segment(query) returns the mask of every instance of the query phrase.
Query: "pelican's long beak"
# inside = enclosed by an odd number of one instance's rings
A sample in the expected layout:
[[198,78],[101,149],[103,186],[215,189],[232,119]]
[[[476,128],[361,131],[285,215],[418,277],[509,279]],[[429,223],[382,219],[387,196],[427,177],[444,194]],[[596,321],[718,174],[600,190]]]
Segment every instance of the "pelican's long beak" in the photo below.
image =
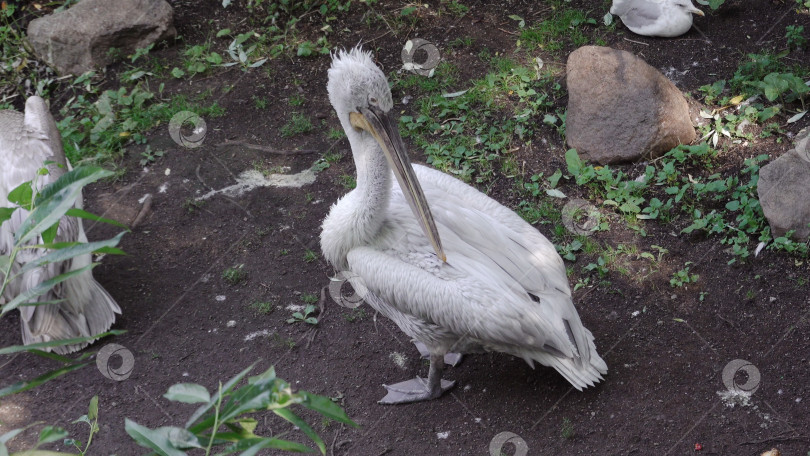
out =
[[424,193],[416,177],[409,159],[408,154],[397,128],[397,122],[390,113],[385,113],[375,107],[357,109],[361,112],[350,112],[350,122],[353,127],[367,131],[374,137],[381,147],[411,209],[418,220],[423,231],[431,243],[438,257],[445,263],[446,259],[435,223]]
[[701,10],[695,7],[689,11],[697,15],[701,16],[705,16],[704,12]]

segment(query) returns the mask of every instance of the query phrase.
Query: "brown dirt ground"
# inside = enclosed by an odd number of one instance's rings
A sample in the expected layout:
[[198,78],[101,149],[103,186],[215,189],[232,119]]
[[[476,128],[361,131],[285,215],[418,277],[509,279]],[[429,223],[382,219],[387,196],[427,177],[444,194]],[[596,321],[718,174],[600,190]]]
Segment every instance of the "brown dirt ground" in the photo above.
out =
[[[320,258],[308,263],[302,260],[307,249],[318,251],[319,224],[334,201],[347,190],[340,185],[340,175],[354,173],[345,140],[332,145],[323,128],[289,139],[278,134],[291,109],[274,109],[300,90],[306,96],[305,112],[338,127],[324,90],[329,57],[272,60],[273,73],[233,69],[187,82],[167,81],[167,92],[193,94],[233,83],[234,89],[218,99],[228,115],[208,120],[208,135],[200,149],[181,149],[170,140],[164,126],[149,135],[149,144],[168,153],[145,171],[137,162],[143,146],[132,146],[123,164],[128,172],[115,182],[95,186],[84,195],[90,210],[130,220],[144,194],[154,194],[151,216],[123,240],[124,257],[106,257],[94,275],[119,302],[124,312],[113,327],[127,330],[127,334],[93,345],[91,351],[113,341],[135,353],[135,371],[127,381],[109,381],[92,366],[0,403],[0,433],[40,420],[66,428],[81,441],[86,429],[70,421],[83,414],[92,395],[100,395],[100,428],[89,454],[144,454],[124,432],[124,417],[150,427],[182,424],[195,407],[172,404],[161,397],[171,384],[197,382],[211,389],[255,361],[258,370],[272,366],[295,387],[336,398],[362,427],[356,430],[315,420],[317,430],[335,455],[488,454],[493,436],[509,430],[524,439],[531,454],[640,455],[693,453],[696,442],[704,447],[699,454],[754,455],[776,446],[786,455],[806,455],[810,449],[810,298],[798,279],[810,277],[808,265],[769,251],[745,265],[727,266],[728,255],[715,238],[676,236],[680,228],[651,224],[644,239],[615,224],[597,239],[612,246],[632,239],[644,251],[658,244],[669,250],[660,270],[639,282],[613,272],[607,285],[577,290],[574,298],[584,323],[591,330],[610,369],[604,383],[583,392],[574,391],[553,369],[530,369],[522,360],[499,354],[470,356],[445,374],[459,385],[440,400],[395,407],[377,405],[384,392],[380,385],[427,372],[427,367],[395,324],[366,310],[360,319],[328,300],[317,326],[285,323],[288,304],[301,304],[301,294],[318,294],[334,271]],[[673,79],[684,92],[731,75],[744,53],[784,47],[784,26],[798,22],[810,30],[810,18],[795,14],[789,3],[755,0],[732,2],[717,13],[696,20],[697,29],[678,39],[639,38],[618,24],[615,33],[601,33],[609,45],[635,53],[663,71],[676,68]],[[498,3],[463,2],[472,8],[465,17],[424,14],[416,29],[391,34],[383,23],[372,22],[369,29],[360,19],[365,7],[353,4],[351,13],[333,25],[332,44],[349,47],[361,41],[374,50],[386,72],[399,67],[399,52],[406,39],[419,36],[440,44],[461,35],[475,38],[470,51],[444,55],[462,70],[460,81],[483,76],[488,66],[476,57],[483,47],[509,54],[514,52],[517,26],[510,13],[537,20],[548,11],[531,1]],[[316,183],[300,188],[259,188],[234,199],[215,197],[192,212],[186,202],[202,193],[234,184],[234,177],[257,161],[298,171],[310,166],[319,154],[279,155],[221,143],[234,139],[281,149],[334,149],[348,154],[318,176]],[[187,43],[200,42],[223,27],[239,28],[247,13],[236,4],[224,11],[218,1],[174,1],[176,26]],[[719,397],[723,367],[733,359],[747,359],[759,369],[762,381],[749,406],[728,407]],[[529,175],[564,168],[563,146],[553,130],[539,129],[531,146],[516,152]],[[51,362],[29,356],[0,359],[2,383],[35,376],[53,366]],[[778,156],[790,147],[762,139],[749,147],[728,150],[729,170],[739,169],[741,158],[766,153]],[[673,290],[667,280],[687,260],[701,277],[697,285]],[[0,321],[0,347],[19,342],[17,314]],[[506,204],[516,205],[509,179],[498,175],[489,192]],[[242,263],[248,280],[231,287],[220,277],[223,269]],[[260,417],[259,433],[281,432],[290,429],[270,414]],[[248,304],[268,300],[278,306],[269,316],[255,312]],[[608,8],[576,0],[570,5],[592,10],[598,21]],[[382,1],[373,7],[386,14],[402,8],[405,3]],[[270,99],[270,110],[258,110],[250,98],[257,93]],[[102,238],[115,232],[108,226],[90,227],[90,238]],[[160,58],[175,56],[180,43],[154,52]],[[408,357],[402,369],[390,360],[395,351]],[[788,58],[807,63],[808,51],[792,53]],[[574,436],[562,437],[563,420],[568,420]],[[575,281],[587,259],[580,259],[571,280]],[[111,82],[121,67],[113,65],[107,73]],[[705,301],[698,301],[699,291],[709,292]],[[552,226],[538,226],[548,236]],[[808,125],[806,119],[788,131]]]

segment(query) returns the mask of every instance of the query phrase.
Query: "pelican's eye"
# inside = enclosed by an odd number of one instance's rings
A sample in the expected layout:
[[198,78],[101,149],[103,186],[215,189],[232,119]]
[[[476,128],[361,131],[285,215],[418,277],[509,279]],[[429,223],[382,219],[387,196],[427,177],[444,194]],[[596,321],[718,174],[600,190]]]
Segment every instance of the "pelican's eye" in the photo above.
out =
[[373,105],[376,105],[378,101],[377,100],[376,98],[372,96],[372,97],[369,98],[369,103]]

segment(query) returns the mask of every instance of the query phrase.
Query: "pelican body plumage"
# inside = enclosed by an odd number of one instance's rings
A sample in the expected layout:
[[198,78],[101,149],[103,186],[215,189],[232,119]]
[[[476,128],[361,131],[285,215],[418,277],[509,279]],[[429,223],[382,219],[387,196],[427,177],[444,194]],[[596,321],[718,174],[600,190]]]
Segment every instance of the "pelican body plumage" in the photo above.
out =
[[[25,182],[35,180],[40,190],[67,172],[69,165],[64,153],[60,134],[44,100],[36,95],[27,99],[24,113],[8,110],[0,111],[0,207],[13,207],[8,200],[9,192]],[[66,280],[32,301],[38,302],[61,301],[57,303],[20,307],[22,339],[25,344],[89,337],[107,331],[115,320],[115,314],[121,312],[117,303],[93,277],[90,269]],[[11,267],[11,278],[0,302],[9,302],[17,296],[56,276],[89,266],[92,260],[90,254],[80,255],[64,261],[50,263],[19,273],[24,265],[37,260],[48,252],[42,248],[25,248],[18,253]],[[0,224],[0,255],[8,255],[14,247],[14,236],[29,214],[27,210],[17,209],[10,219]],[[81,219],[65,216],[60,220],[55,242],[88,242]],[[63,355],[83,348],[88,343],[55,346],[52,350]],[[43,243],[42,237],[37,237],[28,243],[37,246]],[[40,175],[39,171],[47,161],[48,174]],[[82,195],[78,196],[75,207],[82,209]],[[0,280],[4,276],[0,270]]]
[[388,393],[380,403],[402,403],[437,398],[454,383],[441,379],[445,353],[475,353],[491,351],[507,353],[522,358],[533,368],[534,362],[553,367],[578,389],[596,384],[608,370],[606,364],[596,351],[593,334],[583,326],[572,300],[564,265],[551,242],[514,212],[470,186],[440,171],[411,163],[397,129],[389,83],[368,52],[357,48],[335,54],[328,75],[328,95],[350,143],[357,174],[356,188],[335,202],[323,223],[320,240],[324,256],[337,270],[348,272],[355,289],[362,289],[365,302],[395,323],[407,335],[426,346],[431,359],[428,379],[415,379],[386,387]]

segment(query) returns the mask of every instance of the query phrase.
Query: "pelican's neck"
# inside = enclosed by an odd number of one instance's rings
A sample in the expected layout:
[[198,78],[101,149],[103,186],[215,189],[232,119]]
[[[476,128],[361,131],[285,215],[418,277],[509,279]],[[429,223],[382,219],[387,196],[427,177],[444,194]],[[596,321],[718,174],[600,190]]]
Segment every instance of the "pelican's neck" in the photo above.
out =
[[380,146],[369,133],[355,130],[347,120],[342,123],[350,144],[356,168],[356,187],[333,206],[323,224],[321,236],[321,245],[325,258],[335,267],[342,270],[348,268],[347,259],[348,252],[355,247],[373,244],[386,218],[391,192],[391,171]]
[[351,192],[360,204],[358,209],[367,213],[370,218],[375,219],[381,218],[388,206],[391,187],[391,175],[389,166],[379,144],[370,134],[364,131],[358,131],[350,126],[347,132],[356,168],[356,188]]

